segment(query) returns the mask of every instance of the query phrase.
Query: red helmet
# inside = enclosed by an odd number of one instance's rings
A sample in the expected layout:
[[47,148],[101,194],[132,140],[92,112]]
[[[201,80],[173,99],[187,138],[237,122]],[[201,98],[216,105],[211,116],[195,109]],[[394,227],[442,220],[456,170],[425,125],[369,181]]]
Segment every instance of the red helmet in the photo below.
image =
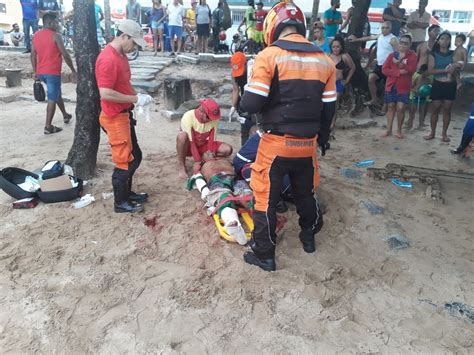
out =
[[299,34],[306,37],[306,22],[304,14],[299,7],[298,7],[292,2],[280,2],[273,7],[268,13],[265,19],[263,31],[264,31],[264,40],[267,45],[269,45],[278,39],[279,35],[286,26],[295,26]]
[[219,40],[221,41],[225,41],[226,39],[226,32],[224,31],[220,31],[219,34]]

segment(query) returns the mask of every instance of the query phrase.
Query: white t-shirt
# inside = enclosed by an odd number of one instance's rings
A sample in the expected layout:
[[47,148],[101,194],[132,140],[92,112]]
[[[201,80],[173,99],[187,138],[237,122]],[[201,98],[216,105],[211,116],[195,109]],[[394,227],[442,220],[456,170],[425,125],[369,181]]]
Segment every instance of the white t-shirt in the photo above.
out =
[[[419,22],[424,23],[429,25],[431,16],[428,12],[425,11],[422,16],[419,15],[419,11],[415,11],[410,14],[410,15],[407,22],[408,24],[414,22]],[[412,41],[415,42],[421,42],[425,41],[426,33],[426,29],[415,28],[408,28],[408,30],[412,36]]]
[[389,35],[385,36],[382,34],[380,34],[377,40],[377,52],[376,57],[377,65],[378,65],[382,66],[390,53],[394,51],[391,44],[390,43],[392,39],[393,38],[397,38],[391,32]]
[[170,4],[168,8],[168,25],[173,26],[178,26],[182,27],[183,25],[183,17],[185,17],[185,10],[183,5],[179,4],[175,6],[174,4]]

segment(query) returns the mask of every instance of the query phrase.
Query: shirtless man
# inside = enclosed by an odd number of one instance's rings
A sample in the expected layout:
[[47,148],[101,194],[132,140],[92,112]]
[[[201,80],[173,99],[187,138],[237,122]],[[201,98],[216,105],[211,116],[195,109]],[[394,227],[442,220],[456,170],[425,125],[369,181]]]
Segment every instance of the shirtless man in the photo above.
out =
[[[188,189],[194,187],[201,193],[201,197],[206,203],[209,215],[216,213],[224,224],[224,228],[228,235],[234,238],[234,241],[241,245],[245,245],[248,241],[244,230],[238,216],[237,208],[241,206],[248,209],[252,208],[252,191],[244,180],[236,181],[234,169],[230,161],[226,159],[215,159],[213,155],[208,153],[203,153],[203,161],[200,172],[193,175],[188,181]],[[246,198],[239,201],[227,200],[235,197]]]
[[440,32],[440,25],[431,25],[428,29],[428,41],[421,43],[417,48],[416,52],[418,59],[417,70],[420,70],[421,66],[428,63],[429,54]]

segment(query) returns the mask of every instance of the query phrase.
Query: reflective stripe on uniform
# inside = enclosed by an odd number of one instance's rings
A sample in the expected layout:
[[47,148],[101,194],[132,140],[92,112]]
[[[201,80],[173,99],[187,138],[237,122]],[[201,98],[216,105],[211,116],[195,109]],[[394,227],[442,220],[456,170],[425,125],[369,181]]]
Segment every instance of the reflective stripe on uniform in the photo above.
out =
[[261,96],[268,97],[269,93],[267,92],[246,86],[245,89],[245,91],[247,91]]

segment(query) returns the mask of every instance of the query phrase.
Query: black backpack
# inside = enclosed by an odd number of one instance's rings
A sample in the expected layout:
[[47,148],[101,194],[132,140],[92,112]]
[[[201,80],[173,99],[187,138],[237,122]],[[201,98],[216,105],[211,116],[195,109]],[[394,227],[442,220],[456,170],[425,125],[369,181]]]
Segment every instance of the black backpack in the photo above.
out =
[[33,86],[34,96],[35,100],[40,102],[44,102],[46,98],[45,91],[43,86],[40,80],[36,79]]

